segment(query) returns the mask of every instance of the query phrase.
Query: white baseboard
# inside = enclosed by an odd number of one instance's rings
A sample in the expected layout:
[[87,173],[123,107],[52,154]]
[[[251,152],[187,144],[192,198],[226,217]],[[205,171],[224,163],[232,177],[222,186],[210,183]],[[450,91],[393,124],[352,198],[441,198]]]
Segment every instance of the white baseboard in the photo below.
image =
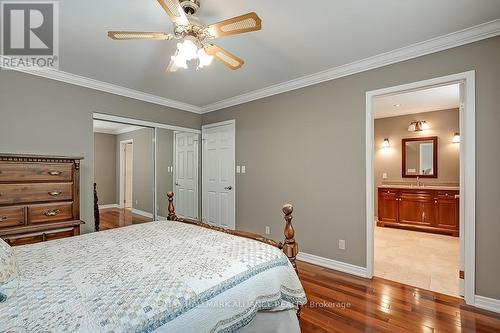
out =
[[158,215],[157,218],[158,221],[164,221],[168,220],[167,217],[162,216]]
[[366,268],[326,258],[306,253],[300,252],[299,253],[296,259],[306,262],[335,270],[354,275],[362,277],[367,277]]
[[475,303],[474,305],[479,308],[495,312],[500,313],[500,300],[477,295],[475,295],[474,300],[475,298]]
[[99,209],[105,209],[114,208],[118,208],[121,206],[118,204],[108,204],[104,205],[99,205]]
[[143,216],[149,218],[153,218],[153,214],[151,213],[136,209],[133,208],[132,211],[132,213]]

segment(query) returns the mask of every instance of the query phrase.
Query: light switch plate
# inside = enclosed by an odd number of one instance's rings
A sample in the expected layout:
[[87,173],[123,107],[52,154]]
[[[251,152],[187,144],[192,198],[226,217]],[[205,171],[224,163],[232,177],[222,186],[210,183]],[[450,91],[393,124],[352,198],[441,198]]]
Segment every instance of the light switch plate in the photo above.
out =
[[265,233],[266,235],[270,235],[270,226],[266,226],[265,229]]
[[241,171],[241,169],[239,165],[237,166],[236,167],[236,173],[240,173]]
[[245,174],[246,172],[246,166],[241,166],[241,173]]
[[383,179],[387,179],[388,178],[387,173],[383,173],[382,176]]
[[345,240],[339,240],[339,249],[344,250],[345,250]]

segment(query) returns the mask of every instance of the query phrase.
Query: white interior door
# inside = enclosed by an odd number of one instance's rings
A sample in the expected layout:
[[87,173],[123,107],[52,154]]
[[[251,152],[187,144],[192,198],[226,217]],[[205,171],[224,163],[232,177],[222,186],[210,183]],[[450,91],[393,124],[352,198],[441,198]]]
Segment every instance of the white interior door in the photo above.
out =
[[178,132],[176,131],[174,143],[175,164],[174,173],[174,202],[177,215],[188,218],[198,219],[198,134]]
[[235,125],[233,121],[208,125],[202,127],[203,146],[202,163],[202,220],[205,222],[231,229],[235,229]]

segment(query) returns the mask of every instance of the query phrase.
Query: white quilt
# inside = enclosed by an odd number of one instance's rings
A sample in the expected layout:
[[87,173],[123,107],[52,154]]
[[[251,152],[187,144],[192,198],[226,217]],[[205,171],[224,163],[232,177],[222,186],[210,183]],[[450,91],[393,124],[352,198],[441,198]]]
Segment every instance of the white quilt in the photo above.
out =
[[164,332],[234,332],[252,320],[257,310],[305,304],[306,298],[299,280],[287,258],[279,249],[256,241],[178,222],[160,221],[14,248],[19,264],[19,287],[15,294],[0,305],[0,332],[148,332],[158,329]]

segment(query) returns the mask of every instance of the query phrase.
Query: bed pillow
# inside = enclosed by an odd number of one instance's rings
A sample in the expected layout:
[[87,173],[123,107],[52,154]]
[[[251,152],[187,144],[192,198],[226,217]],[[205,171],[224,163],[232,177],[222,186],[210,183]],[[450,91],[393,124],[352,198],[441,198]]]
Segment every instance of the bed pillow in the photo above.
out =
[[13,248],[0,238],[0,302],[2,302],[12,295],[17,288],[18,282],[18,268],[17,261],[14,254]]

